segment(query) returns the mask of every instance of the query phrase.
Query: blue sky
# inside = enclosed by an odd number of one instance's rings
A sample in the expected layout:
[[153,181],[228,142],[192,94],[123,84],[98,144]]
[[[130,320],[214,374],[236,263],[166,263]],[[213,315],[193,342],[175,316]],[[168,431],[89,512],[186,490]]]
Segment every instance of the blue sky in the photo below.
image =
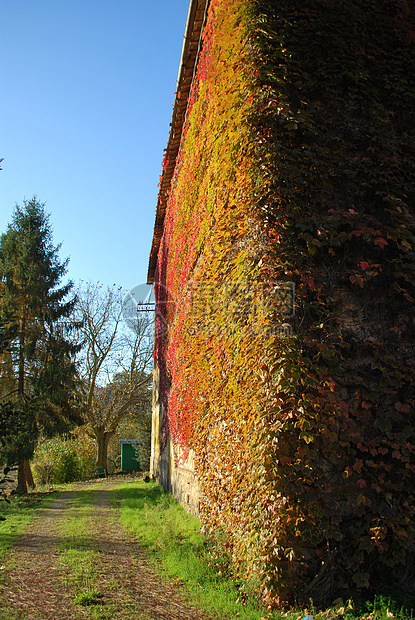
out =
[[0,78],[0,157],[4,157],[0,179],[0,233],[5,231],[15,204],[36,195],[51,215],[55,244],[62,243],[61,258],[70,258],[68,275],[77,283],[81,279],[129,289],[145,281],[152,235],[163,151],[167,143],[181,50],[188,8],[187,0],[0,0],[0,39],[2,43]]

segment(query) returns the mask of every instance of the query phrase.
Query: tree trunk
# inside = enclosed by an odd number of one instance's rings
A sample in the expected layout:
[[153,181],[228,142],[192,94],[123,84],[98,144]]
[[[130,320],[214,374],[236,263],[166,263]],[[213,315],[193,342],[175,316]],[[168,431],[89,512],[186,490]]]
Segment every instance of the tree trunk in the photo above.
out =
[[35,488],[35,485],[31,469],[30,463],[29,459],[24,461],[25,472],[27,484],[27,485],[31,491]]
[[18,485],[17,489],[19,493],[26,494],[28,491],[28,487],[26,473],[25,460],[23,459],[19,459],[18,468]]
[[19,493],[26,494],[28,493],[28,488],[32,489],[36,488],[34,482],[29,461],[25,459],[19,459],[18,468],[18,484],[17,489]]
[[26,477],[25,462],[23,459],[19,459],[18,468],[18,484],[17,489],[19,493],[27,494],[28,490],[27,481]]
[[[22,402],[25,391],[25,376],[24,372],[25,368],[25,356],[24,349],[26,334],[26,310],[24,310],[20,325],[19,350],[18,375],[18,394]],[[24,494],[28,493],[28,487],[34,488],[34,484],[29,462],[25,458],[19,459],[18,466],[18,492]]]
[[113,434],[107,431],[99,430],[95,432],[95,436],[98,450],[97,455],[97,467],[102,467],[107,471],[107,459],[108,447],[109,441]]
[[19,348],[18,376],[18,393],[21,398],[24,394],[24,381],[25,377],[24,375],[25,357],[24,348],[26,336],[26,312],[24,309],[20,325]]

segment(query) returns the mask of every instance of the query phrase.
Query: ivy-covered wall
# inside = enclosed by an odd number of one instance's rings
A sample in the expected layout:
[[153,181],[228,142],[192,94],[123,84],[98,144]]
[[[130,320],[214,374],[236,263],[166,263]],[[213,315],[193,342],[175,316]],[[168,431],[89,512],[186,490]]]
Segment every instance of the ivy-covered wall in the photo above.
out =
[[155,275],[157,310],[155,363],[158,369],[162,415],[159,440],[161,453],[170,440],[176,465],[192,456],[200,491],[200,515],[204,532],[216,537],[231,558],[236,572],[259,579],[264,596],[275,606],[300,598],[329,601],[352,590],[373,589],[394,581],[413,588],[415,576],[415,432],[414,427],[415,323],[414,319],[415,275],[415,13],[411,0],[211,0],[173,177]]

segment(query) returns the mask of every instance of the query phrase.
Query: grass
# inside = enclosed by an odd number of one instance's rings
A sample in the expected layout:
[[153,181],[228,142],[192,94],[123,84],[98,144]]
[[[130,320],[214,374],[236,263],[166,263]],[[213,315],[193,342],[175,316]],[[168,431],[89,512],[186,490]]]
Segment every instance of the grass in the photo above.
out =
[[[121,521],[124,527],[135,536],[154,558],[156,558],[167,576],[188,590],[195,605],[220,618],[238,618],[238,620],[261,620],[265,614],[265,610],[255,598],[248,583],[237,584],[228,577],[224,566],[220,567],[211,560],[206,539],[200,534],[200,525],[198,520],[185,512],[173,499],[169,494],[153,483],[134,482],[121,485],[117,490],[121,508]],[[274,614],[273,618],[280,618],[282,614]]]
[[74,606],[89,607],[98,606],[91,610],[90,618],[103,619],[111,617],[111,610],[100,608],[104,605],[103,594],[98,588],[99,577],[96,567],[96,562],[99,552],[93,536],[94,528],[94,499],[98,489],[93,485],[90,489],[79,492],[72,501],[70,507],[66,510],[60,526],[61,541],[60,543],[61,553],[58,561],[65,572],[64,587],[73,594],[72,602]]
[[103,604],[103,594],[98,591],[97,589],[93,588],[84,588],[73,600],[74,605],[84,606],[97,605]]
[[[66,511],[60,528],[61,538],[59,561],[66,575],[63,579],[63,586],[73,594],[72,605],[84,607],[92,607],[89,616],[92,620],[112,620],[112,611],[108,609],[102,610],[102,595],[96,587],[97,576],[95,566],[96,553],[93,536],[94,508],[92,504],[97,489],[92,487],[77,494]],[[53,491],[45,490],[23,496],[12,496],[10,504],[3,501],[0,504],[0,515],[7,519],[0,522],[0,565],[3,560],[12,560],[13,556],[8,553],[15,540],[37,515],[38,510],[45,507],[50,502],[56,499],[60,491],[71,490],[72,484],[58,485]],[[19,618],[18,614],[9,609],[2,608],[2,620],[14,620]],[[97,605],[97,609],[92,608]]]
[[221,566],[212,561],[209,551],[209,543],[200,533],[199,521],[186,513],[174,500],[171,496],[154,483],[140,482],[127,482],[117,487],[118,498],[121,508],[121,521],[125,528],[135,536],[162,568],[169,578],[186,587],[196,605],[221,619],[225,618],[243,620],[301,620],[306,616],[312,616],[313,620],[333,620],[337,618],[347,620],[413,620],[413,609],[415,601],[405,592],[392,593],[388,596],[378,596],[372,601],[362,601],[358,602],[338,600],[332,607],[324,610],[315,610],[311,601],[308,609],[294,609],[284,612],[272,612],[265,609],[255,595],[255,584],[243,583],[235,583],[230,577],[225,560]]
[[[212,559],[208,540],[200,534],[199,521],[186,513],[170,496],[153,482],[131,481],[110,490],[113,506],[117,508],[123,525],[143,546],[168,578],[187,591],[194,605],[221,620],[301,620],[308,614],[315,620],[413,620],[414,601],[409,598],[407,592],[392,593],[388,596],[377,596],[374,601],[353,602],[340,600],[327,610],[315,610],[312,604],[306,609],[294,609],[284,612],[274,612],[264,609],[255,594],[255,584],[232,581],[225,557],[220,565]],[[99,483],[74,494],[64,512],[60,527],[61,540],[59,560],[66,576],[63,585],[72,598],[73,607],[88,609],[88,618],[95,620],[112,620],[115,613],[124,612],[124,617],[146,619],[146,611],[139,615],[128,592],[128,584],[122,584],[126,592],[113,603],[108,595],[114,587],[118,589],[117,574],[99,575],[100,555],[96,537],[94,500],[99,489]],[[13,542],[36,515],[37,509],[56,498],[56,493],[47,491],[20,498],[14,497],[11,505],[0,502],[0,515],[6,516],[6,521],[0,523],[0,566]],[[3,611],[2,620],[14,620],[17,616],[11,611]],[[64,490],[71,489],[70,485],[65,485]]]
[[4,517],[6,521],[0,521],[0,563],[2,563],[6,555],[8,550],[15,540],[24,530],[36,515],[36,509],[42,508],[56,497],[56,491],[47,490],[49,491],[41,491],[24,496],[10,496],[10,504],[4,501],[0,501],[0,516]]
[[[4,501],[0,501],[0,515],[6,519],[0,522],[0,583],[2,582],[3,572],[3,564],[7,559],[10,548],[18,537],[36,516],[38,510],[44,507],[55,499],[57,493],[53,490],[46,490],[33,492],[26,496],[21,496],[15,495],[10,497],[10,503]],[[20,617],[18,613],[6,608],[1,608],[2,620],[19,620]]]
[[[122,617],[134,619],[138,618],[136,609],[132,601],[128,600],[128,591],[122,598],[122,603],[118,600],[111,600],[110,592],[120,590],[119,576],[115,566],[102,573],[100,561],[102,557],[102,552],[99,548],[96,536],[97,528],[95,499],[100,490],[101,484],[97,484],[78,492],[65,512],[61,521],[60,528],[61,537],[59,562],[66,575],[63,581],[64,588],[72,597],[71,603],[75,607],[89,608],[87,617],[93,620],[112,620],[116,617]],[[112,518],[116,518],[115,512]]]

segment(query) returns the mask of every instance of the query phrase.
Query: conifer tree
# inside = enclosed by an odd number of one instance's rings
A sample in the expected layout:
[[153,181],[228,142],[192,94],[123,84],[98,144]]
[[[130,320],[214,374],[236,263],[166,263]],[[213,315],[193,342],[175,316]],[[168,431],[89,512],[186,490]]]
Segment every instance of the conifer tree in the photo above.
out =
[[[76,394],[78,390],[77,375],[74,356],[79,347],[71,343],[71,331],[77,327],[70,320],[75,301],[74,297],[67,299],[73,287],[72,281],[60,286],[62,278],[66,274],[68,260],[61,262],[59,258],[59,246],[53,246],[50,219],[43,206],[35,197],[21,207],[16,205],[11,222],[0,240],[1,316],[8,316],[9,331],[12,335],[2,366],[1,398],[3,402],[12,402],[16,412],[23,420],[25,430],[20,441],[15,442],[19,468],[19,490],[25,492],[33,483],[28,462],[40,433],[51,434],[69,429],[70,425],[79,420]],[[6,381],[6,368],[9,374]]]

